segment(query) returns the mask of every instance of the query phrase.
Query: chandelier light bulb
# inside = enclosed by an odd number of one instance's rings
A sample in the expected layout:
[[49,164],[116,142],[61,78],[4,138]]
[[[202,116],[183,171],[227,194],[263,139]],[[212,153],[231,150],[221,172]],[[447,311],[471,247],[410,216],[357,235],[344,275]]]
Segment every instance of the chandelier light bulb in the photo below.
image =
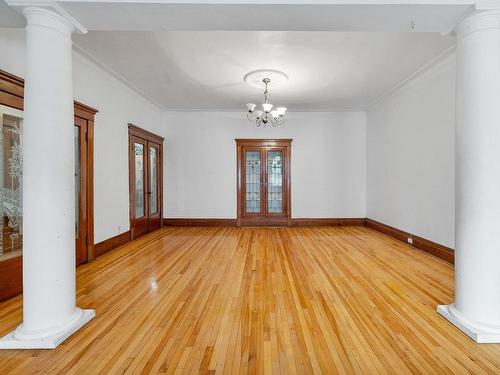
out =
[[276,109],[279,116],[283,116],[285,113],[287,109],[286,107],[277,107]]
[[249,111],[249,112],[253,112],[257,105],[253,103],[247,103],[246,105]]
[[263,105],[262,103],[262,107],[265,113],[269,113],[271,110],[273,106],[272,104],[268,103],[264,103]]

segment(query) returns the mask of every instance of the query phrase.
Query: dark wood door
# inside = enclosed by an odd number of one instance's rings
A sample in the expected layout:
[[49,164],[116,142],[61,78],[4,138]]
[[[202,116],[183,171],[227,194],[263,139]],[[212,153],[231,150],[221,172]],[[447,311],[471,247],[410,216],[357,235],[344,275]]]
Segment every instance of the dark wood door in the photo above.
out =
[[161,211],[162,202],[160,200],[162,196],[161,186],[162,174],[162,145],[154,142],[149,141],[147,142],[148,152],[148,162],[147,197],[148,219],[148,231],[151,231],[160,228],[162,220]]
[[148,232],[148,217],[146,208],[147,204],[147,157],[147,141],[141,138],[134,136],[130,136],[130,183],[131,190],[130,193],[131,215],[131,229],[133,233],[133,238],[138,237]]
[[291,140],[254,140],[237,139],[237,146],[238,174],[237,194],[238,209],[237,226],[284,226],[291,225],[290,174],[290,156]]
[[76,252],[76,266],[87,262],[87,217],[86,213],[87,199],[85,192],[87,184],[87,173],[83,172],[87,169],[86,163],[87,159],[87,149],[86,145],[87,133],[87,120],[75,116],[74,136],[75,148],[75,230]]
[[136,238],[161,227],[162,223],[162,167],[163,147],[162,149],[163,138],[162,138],[133,125],[129,125],[129,170],[130,208],[131,238]]

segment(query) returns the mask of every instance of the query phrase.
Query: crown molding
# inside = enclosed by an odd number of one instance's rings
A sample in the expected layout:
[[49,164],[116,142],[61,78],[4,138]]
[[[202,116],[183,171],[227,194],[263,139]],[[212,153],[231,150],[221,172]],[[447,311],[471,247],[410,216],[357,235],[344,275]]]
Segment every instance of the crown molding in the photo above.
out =
[[[239,113],[244,112],[245,114],[247,110],[244,107],[236,109],[237,108],[171,108],[165,107],[162,109],[166,112],[230,112]],[[362,108],[323,108],[319,109],[288,109],[286,113],[325,113],[348,112],[365,112],[366,110]]]
[[476,10],[500,10],[500,0],[476,0],[476,4],[475,6]]
[[47,9],[57,14],[63,18],[73,26],[78,33],[85,34],[89,31],[77,20],[72,16],[62,7],[55,1],[49,0],[6,0],[6,3],[11,7],[18,9],[23,10],[27,8],[38,8]]
[[384,93],[378,97],[369,104],[366,109],[367,111],[380,102],[386,98],[398,92],[405,87],[417,79],[422,75],[437,65],[455,52],[456,48],[456,45],[453,45],[446,50],[435,58],[430,61],[417,70],[413,73],[404,79],[400,81],[389,90]]

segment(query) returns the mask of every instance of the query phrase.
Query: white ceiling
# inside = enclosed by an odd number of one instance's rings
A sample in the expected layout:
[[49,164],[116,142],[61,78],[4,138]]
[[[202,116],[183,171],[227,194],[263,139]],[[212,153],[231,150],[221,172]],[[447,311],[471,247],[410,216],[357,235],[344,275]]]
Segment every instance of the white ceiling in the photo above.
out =
[[382,94],[454,45],[454,38],[442,36],[436,33],[405,33],[254,31],[168,31],[162,32],[92,32],[74,37],[75,43],[124,78],[166,109],[240,109],[249,101],[259,102],[263,99],[261,90],[244,85],[243,76],[249,71],[262,68],[270,68],[284,71],[291,78],[287,84],[274,89],[271,82],[271,103],[284,105],[293,110],[363,109]]
[[250,1],[225,0],[207,1],[119,1],[110,0],[97,2],[67,1],[58,3],[88,30],[119,31],[221,30],[310,31],[409,31],[412,20],[416,31],[446,32],[451,30],[456,23],[471,7],[471,0],[455,1],[382,1],[377,4],[372,1],[302,1],[298,0]]
[[[259,90],[244,85],[243,76],[249,71],[262,68],[280,69],[291,77],[287,85],[274,89],[271,82],[271,101],[299,110],[365,109],[372,102],[454,45],[454,37],[441,35],[450,31],[471,8],[474,0],[385,0],[316,0],[312,1],[298,0],[251,1],[229,0],[148,1],[136,0],[80,1],[64,0],[56,3],[91,32],[74,36],[75,45],[89,56],[104,65],[144,95],[166,109],[241,109],[247,101],[260,102],[262,94]],[[24,27],[24,18],[0,1],[0,27]]]

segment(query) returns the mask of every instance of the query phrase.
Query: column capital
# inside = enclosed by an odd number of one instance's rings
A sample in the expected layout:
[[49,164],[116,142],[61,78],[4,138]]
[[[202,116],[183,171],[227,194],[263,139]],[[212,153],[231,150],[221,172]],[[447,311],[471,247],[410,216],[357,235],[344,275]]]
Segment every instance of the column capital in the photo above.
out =
[[87,33],[87,29],[58,4],[54,1],[46,0],[6,0],[6,3],[10,6],[21,11],[28,20],[28,24],[30,24],[29,17],[36,19],[37,24],[40,26],[50,27],[64,33],[69,27],[70,33],[75,31],[82,34]]
[[500,29],[500,10],[488,10],[482,11],[475,12],[461,21],[455,29],[457,37],[460,39],[472,33],[479,31],[490,29]]

